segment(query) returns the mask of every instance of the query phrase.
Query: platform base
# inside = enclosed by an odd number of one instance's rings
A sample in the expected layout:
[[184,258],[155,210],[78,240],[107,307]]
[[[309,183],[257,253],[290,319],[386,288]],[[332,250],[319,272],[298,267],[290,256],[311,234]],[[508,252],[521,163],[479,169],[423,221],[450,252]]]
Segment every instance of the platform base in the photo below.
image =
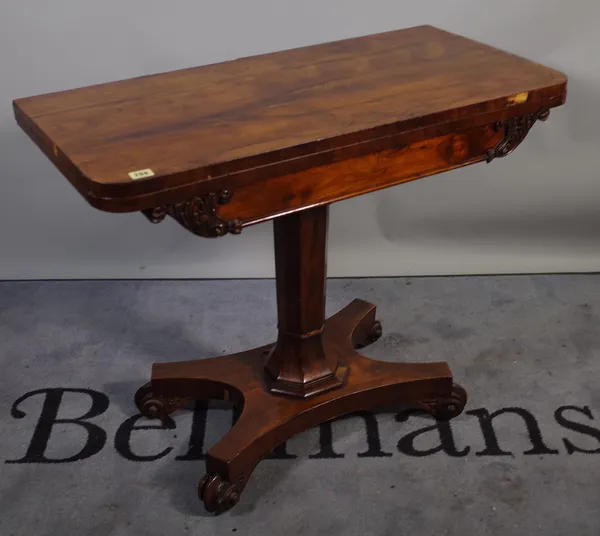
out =
[[462,388],[453,385],[451,373],[446,363],[409,364],[377,361],[361,356],[354,349],[374,342],[381,333],[381,326],[375,318],[376,307],[359,299],[355,301],[326,321],[324,336],[324,351],[338,353],[340,364],[347,372],[346,381],[340,387],[307,399],[275,394],[269,391],[264,371],[264,364],[273,344],[227,356],[192,361],[154,364],[151,383],[141,388],[136,395],[136,403],[141,413],[150,418],[164,418],[187,401],[202,399],[231,400],[241,408],[241,415],[231,430],[206,454],[206,476],[200,479],[197,493],[208,511],[218,513],[228,510],[236,504],[255,466],[276,447],[296,434],[321,423],[349,413],[392,404],[418,406],[444,420],[461,414],[466,402],[466,393]]

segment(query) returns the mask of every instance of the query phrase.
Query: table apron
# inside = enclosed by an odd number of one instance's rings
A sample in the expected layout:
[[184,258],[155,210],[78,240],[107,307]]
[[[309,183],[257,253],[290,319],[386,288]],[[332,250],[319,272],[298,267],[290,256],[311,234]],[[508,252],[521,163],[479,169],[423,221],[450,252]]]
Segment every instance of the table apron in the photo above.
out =
[[219,209],[220,218],[227,221],[240,220],[244,226],[255,224],[286,214],[312,207],[331,203],[486,160],[488,151],[493,150],[502,139],[504,133],[492,125],[486,125],[425,140],[395,148],[365,155],[237,187],[232,192],[231,200]]

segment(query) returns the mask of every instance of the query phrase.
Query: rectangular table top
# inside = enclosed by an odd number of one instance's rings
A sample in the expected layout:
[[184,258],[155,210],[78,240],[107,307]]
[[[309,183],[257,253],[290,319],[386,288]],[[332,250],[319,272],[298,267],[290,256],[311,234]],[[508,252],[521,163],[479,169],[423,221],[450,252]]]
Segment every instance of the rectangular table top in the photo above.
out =
[[204,191],[228,178],[248,173],[248,180],[262,180],[261,170],[276,168],[280,173],[310,167],[310,156],[335,151],[337,161],[356,144],[368,142],[373,151],[377,151],[377,141],[406,132],[406,142],[421,129],[450,122],[467,126],[475,115],[498,113],[498,119],[512,106],[556,107],[565,101],[567,78],[560,72],[428,25],[142,77],[15,100],[14,111],[19,124],[88,200],[103,199],[103,209],[118,211],[137,210],[155,205],[161,192],[195,185]]

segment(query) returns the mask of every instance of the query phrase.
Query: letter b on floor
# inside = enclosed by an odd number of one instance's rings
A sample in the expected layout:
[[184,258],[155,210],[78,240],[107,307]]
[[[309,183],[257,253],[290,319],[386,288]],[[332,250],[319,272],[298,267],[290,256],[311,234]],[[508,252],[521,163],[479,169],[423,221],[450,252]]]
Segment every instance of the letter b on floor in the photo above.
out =
[[[14,402],[11,413],[14,418],[23,419],[27,414],[18,408],[24,401],[39,394],[45,395],[41,412],[25,456],[17,460],[7,460],[6,463],[64,463],[78,461],[88,458],[98,453],[106,444],[107,434],[103,429],[88,420],[103,414],[109,408],[109,398],[104,394],[93,390],[69,388],[46,388],[26,393]],[[86,433],[85,442],[78,453],[66,458],[48,458],[45,454],[53,429],[56,425],[69,426],[76,426],[84,429]],[[58,418],[58,414],[64,393],[79,393],[91,399],[91,408],[84,414],[79,417],[63,418]]]

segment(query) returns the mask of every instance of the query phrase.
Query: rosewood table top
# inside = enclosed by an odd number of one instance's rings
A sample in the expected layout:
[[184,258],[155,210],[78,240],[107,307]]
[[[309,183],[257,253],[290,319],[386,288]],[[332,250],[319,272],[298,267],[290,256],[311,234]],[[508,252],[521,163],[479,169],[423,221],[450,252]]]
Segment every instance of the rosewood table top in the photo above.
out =
[[[119,212],[149,209],[201,194],[226,190],[244,198],[225,211],[245,225],[315,204],[334,201],[486,158],[480,137],[493,135],[483,129],[474,141],[469,136],[443,147],[440,152],[422,148],[428,167],[406,158],[407,147],[425,140],[488,125],[513,116],[550,109],[565,102],[567,78],[558,71],[428,25],[120,81],[15,100],[13,109],[20,125],[89,202],[100,209]],[[292,191],[280,180],[274,184],[276,199],[261,202],[265,189],[251,186],[284,175],[293,175],[290,183],[307,180],[305,191]],[[359,158],[372,153],[381,153],[379,160]],[[352,158],[346,166],[338,163]],[[364,171],[370,179],[359,178]],[[333,173],[335,180],[325,178]]]

